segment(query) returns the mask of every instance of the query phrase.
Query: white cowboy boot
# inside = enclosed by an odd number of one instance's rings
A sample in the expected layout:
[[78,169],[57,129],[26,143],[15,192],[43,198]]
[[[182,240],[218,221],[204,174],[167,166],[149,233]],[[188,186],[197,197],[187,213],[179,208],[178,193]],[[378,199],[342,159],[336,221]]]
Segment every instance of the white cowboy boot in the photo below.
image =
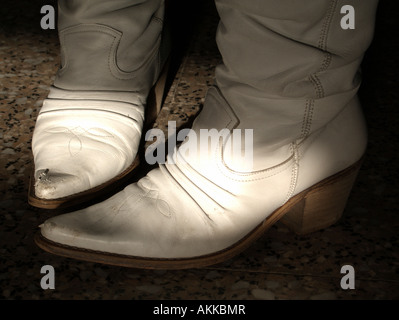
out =
[[[32,146],[35,167],[30,190],[29,201],[32,205],[45,208],[52,208],[75,204],[94,196],[104,188],[130,172],[139,165],[137,157],[145,115],[152,106],[146,106],[150,90],[160,77],[167,51],[162,32],[163,28],[164,0],[87,1],[59,1],[59,32],[62,60],[62,67],[58,72],[53,86],[39,113],[33,135]],[[159,110],[161,100],[157,97],[158,101],[153,102]]]
[[[280,218],[293,230],[299,233],[307,233],[327,227],[340,218],[366,148],[366,127],[356,95],[360,82],[358,70],[362,57],[372,38],[376,1],[369,1],[356,6],[357,24],[355,30],[343,30],[340,26],[340,2],[335,0],[313,1],[258,1],[218,0],[217,5],[221,18],[217,41],[225,63],[216,70],[218,88],[209,89],[202,111],[185,141],[170,158],[168,162],[106,201],[83,210],[55,217],[44,222],[36,239],[38,245],[49,252],[78,259],[132,267],[174,269],[207,266],[232,257],[247,247]],[[243,137],[235,134],[235,129],[253,129],[253,159],[249,166],[245,159],[228,149],[231,142],[238,146]],[[217,143],[212,144],[205,150],[199,146],[198,139],[203,129],[217,129],[209,132]],[[218,132],[229,132],[219,139]]]

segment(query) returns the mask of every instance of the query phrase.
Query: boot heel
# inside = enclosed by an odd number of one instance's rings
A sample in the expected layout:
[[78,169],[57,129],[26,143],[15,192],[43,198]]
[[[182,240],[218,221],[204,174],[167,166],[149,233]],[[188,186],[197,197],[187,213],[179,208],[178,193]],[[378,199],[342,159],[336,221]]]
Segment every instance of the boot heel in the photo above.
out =
[[343,171],[322,181],[305,192],[306,192],[301,201],[292,207],[290,211],[282,217],[280,221],[288,227],[289,229],[297,234],[302,235],[317,231],[329,227],[338,221],[341,217],[343,213],[349,196],[361,165],[360,161]]

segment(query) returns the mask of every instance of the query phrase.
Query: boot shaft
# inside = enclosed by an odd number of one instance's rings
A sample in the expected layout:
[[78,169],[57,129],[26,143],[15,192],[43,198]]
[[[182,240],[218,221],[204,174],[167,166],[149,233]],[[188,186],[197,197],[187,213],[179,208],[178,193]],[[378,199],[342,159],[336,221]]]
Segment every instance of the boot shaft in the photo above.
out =
[[163,42],[164,0],[140,0],[110,1],[106,0],[96,1],[85,0],[83,1],[59,1],[59,20],[58,25],[61,48],[62,66],[58,73],[54,85],[60,88],[70,90],[106,90],[138,92],[145,97],[157,78],[166,56]]
[[[294,1],[272,1],[256,0],[250,1],[228,0],[215,0],[221,20],[217,33],[217,42],[224,62],[216,69],[216,82],[224,96],[240,120],[240,128],[254,128],[254,145],[269,146],[263,152],[270,152],[290,143],[296,139],[302,139],[323,127],[342,111],[355,97],[361,82],[359,69],[364,54],[372,39],[377,1],[348,1],[334,0],[310,1],[306,0]],[[355,29],[342,29],[341,22],[345,15],[340,12],[344,5],[351,5],[355,13]]]

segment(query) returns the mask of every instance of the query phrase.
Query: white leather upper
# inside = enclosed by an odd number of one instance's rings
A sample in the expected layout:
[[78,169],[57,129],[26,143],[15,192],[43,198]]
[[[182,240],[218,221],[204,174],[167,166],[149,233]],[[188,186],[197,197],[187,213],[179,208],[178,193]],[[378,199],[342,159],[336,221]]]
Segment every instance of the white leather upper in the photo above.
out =
[[[221,145],[216,145],[202,161],[186,158],[177,151],[176,164],[165,164],[153,170],[138,182],[128,186],[121,192],[106,201],[83,210],[49,219],[40,227],[43,236],[53,241],[76,247],[141,257],[166,258],[180,258],[198,256],[216,252],[232,245],[241,239],[291,197],[323,179],[346,168],[358,160],[364,152],[366,143],[364,121],[357,102],[354,101],[326,126],[302,141],[292,141],[285,155],[280,151],[265,157],[265,163],[275,163],[253,172],[240,172],[227,166]],[[228,111],[229,107],[216,92],[211,90],[207,98],[209,110],[224,108]],[[194,124],[193,130],[199,130],[198,126],[204,112]],[[223,116],[218,119],[223,126]]]
[[[144,118],[144,105],[140,103],[137,95],[132,95],[132,102],[128,102],[129,95],[122,96],[117,93],[102,93],[97,100],[89,99],[90,94],[86,93],[83,99],[78,99],[78,93],[75,93],[75,99],[57,99],[53,97],[62,90],[56,88],[56,93],[52,92],[50,98],[46,99],[37,119],[32,141],[32,147],[35,163],[35,192],[38,197],[48,199],[59,198],[84,191],[97,186],[113,178],[132,164],[136,156],[140,141]],[[126,102],[118,101],[119,97]],[[92,91],[91,96],[97,96]]]
[[[174,154],[169,154],[169,158],[174,160],[153,170],[145,177],[103,202],[79,211],[49,219],[41,227],[41,233],[47,239],[73,247],[148,258],[180,258],[195,257],[216,252],[235,244],[291,198],[316,183],[352,165],[360,159],[366,148],[366,133],[364,121],[356,96],[360,81],[358,69],[364,53],[371,40],[376,0],[371,0],[356,7],[357,21],[356,30],[345,31],[340,26],[339,3],[334,0],[307,1],[215,0],[221,21],[217,33],[217,44],[224,62],[216,70],[216,84],[219,89],[210,89],[204,103],[204,108],[194,123],[192,132]],[[234,129],[253,129],[253,159],[251,165],[227,153],[223,143],[214,143],[206,152],[186,153],[198,146],[194,136],[199,137],[201,129],[214,129],[215,136],[220,130],[227,129],[229,133],[224,142],[242,138],[231,135]],[[107,52],[112,52],[119,35],[112,32],[103,32],[102,27],[99,33],[105,44],[98,56],[103,60]],[[67,31],[64,39],[71,44],[75,35],[73,27]],[[88,39],[94,28],[87,27],[84,39]],[[87,49],[84,41],[78,42],[82,49]],[[146,1],[141,4],[150,6],[154,2]],[[78,60],[80,54],[77,50],[74,54]]]
[[146,103],[149,92],[158,79],[168,53],[169,44],[163,29],[164,0],[151,0],[143,4],[139,1],[112,1],[98,0],[95,5],[89,1],[59,1],[59,33],[61,52],[61,67],[58,71],[48,97],[44,102],[39,114],[33,136],[32,147],[35,165],[35,195],[42,199],[54,199],[75,195],[80,192],[89,190],[111,180],[132,165],[137,153],[141,137]]

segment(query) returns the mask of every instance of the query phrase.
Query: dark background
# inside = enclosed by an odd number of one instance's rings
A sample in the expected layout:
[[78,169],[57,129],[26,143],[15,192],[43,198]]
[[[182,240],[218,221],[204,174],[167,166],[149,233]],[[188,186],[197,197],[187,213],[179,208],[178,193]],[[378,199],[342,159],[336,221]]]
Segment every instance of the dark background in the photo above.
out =
[[[399,185],[398,132],[398,39],[399,33],[396,1],[381,0],[378,10],[375,38],[365,57],[362,67],[364,80],[359,92],[369,129],[369,145],[365,160],[342,221],[328,230],[303,237],[293,236],[277,225],[253,247],[232,261],[210,268],[174,272],[168,271],[159,272],[112,267],[66,259],[50,255],[37,248],[33,241],[37,226],[52,214],[28,207],[27,201],[27,186],[32,159],[30,147],[31,135],[40,105],[37,101],[44,98],[58,64],[58,40],[56,30],[43,31],[40,27],[40,8],[46,4],[57,6],[55,1],[3,0],[0,5],[0,122],[1,126],[0,177],[0,299],[249,299],[269,297],[279,299],[399,299],[399,246],[398,189]],[[186,55],[191,37],[200,30],[205,29],[198,37],[213,37],[218,18],[211,1],[173,1],[174,32],[181,39],[175,44],[177,63]],[[347,263],[353,264],[357,273],[357,289],[350,292],[339,289],[339,266]],[[46,264],[54,265],[56,272],[56,291],[45,291],[40,288],[40,267]],[[216,54],[214,49],[204,50],[205,54]]]

